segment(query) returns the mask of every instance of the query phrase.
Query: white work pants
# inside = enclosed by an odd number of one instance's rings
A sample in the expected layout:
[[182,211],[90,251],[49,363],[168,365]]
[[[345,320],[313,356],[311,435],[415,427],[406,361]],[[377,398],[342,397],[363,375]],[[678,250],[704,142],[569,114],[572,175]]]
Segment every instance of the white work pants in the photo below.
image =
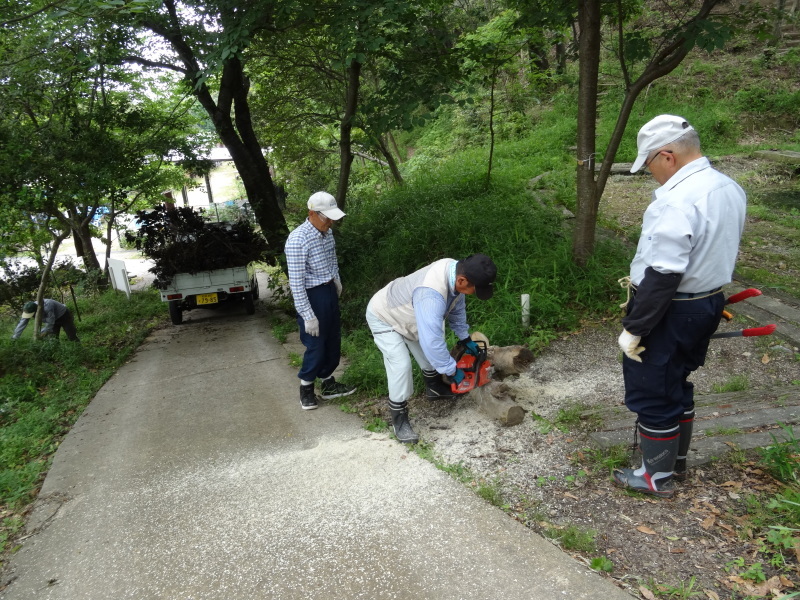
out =
[[413,377],[412,366],[409,352],[413,355],[421,369],[432,372],[433,368],[424,354],[418,340],[408,340],[392,329],[391,325],[384,322],[374,315],[368,306],[366,314],[366,318],[376,344],[383,356],[387,376],[390,401],[395,404],[405,403],[413,394]]

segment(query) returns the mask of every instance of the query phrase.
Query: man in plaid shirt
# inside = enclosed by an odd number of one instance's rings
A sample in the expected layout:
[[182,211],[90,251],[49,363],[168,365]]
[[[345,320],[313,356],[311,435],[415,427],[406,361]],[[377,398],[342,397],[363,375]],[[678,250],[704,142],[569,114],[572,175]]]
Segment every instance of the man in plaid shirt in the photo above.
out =
[[298,376],[300,380],[300,402],[303,410],[312,410],[318,407],[314,389],[315,378],[321,378],[321,398],[330,399],[351,394],[356,390],[336,381],[332,374],[340,362],[341,330],[339,303],[338,299],[342,289],[335,249],[335,244],[331,225],[346,215],[338,207],[334,197],[326,192],[315,192],[308,200],[308,218],[289,234],[285,246],[290,288],[293,296],[300,332],[300,339],[306,349]]

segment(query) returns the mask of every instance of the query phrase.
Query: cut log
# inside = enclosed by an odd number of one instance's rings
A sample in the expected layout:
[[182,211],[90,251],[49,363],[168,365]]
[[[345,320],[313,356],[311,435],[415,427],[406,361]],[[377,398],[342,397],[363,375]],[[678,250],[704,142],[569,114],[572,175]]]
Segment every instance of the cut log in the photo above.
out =
[[500,382],[490,382],[485,385],[472,390],[468,395],[476,400],[479,410],[491,418],[495,419],[505,426],[519,425],[524,419],[525,410],[513,401],[509,394],[508,386]]
[[509,375],[519,374],[525,371],[534,360],[534,356],[531,350],[524,346],[518,345],[513,346],[490,346],[488,349],[488,357],[495,369],[495,373],[502,377]]

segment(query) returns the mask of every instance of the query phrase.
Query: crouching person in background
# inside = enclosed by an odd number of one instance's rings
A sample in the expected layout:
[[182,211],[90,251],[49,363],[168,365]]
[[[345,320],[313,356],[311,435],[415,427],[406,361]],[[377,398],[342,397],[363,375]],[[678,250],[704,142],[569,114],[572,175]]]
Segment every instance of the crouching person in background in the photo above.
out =
[[[51,335],[58,339],[62,327],[69,341],[79,341],[72,313],[66,305],[51,299],[43,299],[42,329],[39,334],[43,336]],[[20,321],[11,337],[14,340],[18,339],[27,326],[30,319],[34,318],[39,307],[35,301],[29,301],[24,306]]]

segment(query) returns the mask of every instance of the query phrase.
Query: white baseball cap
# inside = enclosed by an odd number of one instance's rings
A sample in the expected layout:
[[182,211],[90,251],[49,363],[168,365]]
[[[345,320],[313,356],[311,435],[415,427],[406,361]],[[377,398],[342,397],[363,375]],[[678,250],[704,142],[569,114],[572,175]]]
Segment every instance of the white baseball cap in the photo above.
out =
[[309,210],[318,211],[328,218],[335,221],[344,217],[345,213],[339,209],[335,197],[326,192],[316,192],[310,196],[307,205]]
[[650,153],[667,145],[677,140],[693,128],[683,117],[665,114],[657,116],[643,126],[640,130],[637,137],[637,146],[638,152],[637,157],[630,170],[631,173],[635,173],[642,167]]

